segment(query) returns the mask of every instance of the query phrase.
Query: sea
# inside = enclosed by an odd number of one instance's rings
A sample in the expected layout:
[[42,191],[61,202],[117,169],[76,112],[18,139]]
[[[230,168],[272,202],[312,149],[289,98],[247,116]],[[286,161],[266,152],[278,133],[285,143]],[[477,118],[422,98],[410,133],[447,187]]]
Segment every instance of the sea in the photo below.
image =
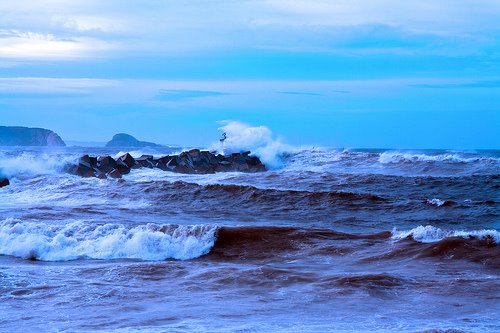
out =
[[118,156],[129,151],[135,158],[147,153],[157,156],[181,152],[169,147],[131,150],[96,147],[37,148],[33,147],[1,147],[0,152],[0,172],[10,179],[11,184],[0,189],[0,332],[500,332],[500,151],[481,151],[297,148],[279,151],[266,173],[227,172],[204,175],[187,175],[152,169],[135,169],[121,180],[78,177],[64,172],[64,166],[84,154]]

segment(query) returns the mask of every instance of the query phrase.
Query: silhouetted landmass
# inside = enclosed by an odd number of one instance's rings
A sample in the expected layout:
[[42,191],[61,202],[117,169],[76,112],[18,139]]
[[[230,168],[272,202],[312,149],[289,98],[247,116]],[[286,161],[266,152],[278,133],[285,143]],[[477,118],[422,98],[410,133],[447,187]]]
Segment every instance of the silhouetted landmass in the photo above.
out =
[[66,146],[63,140],[54,132],[50,130],[39,128],[33,128],[10,126],[0,126],[0,146]]
[[128,134],[122,133],[120,133],[113,136],[112,140],[107,143],[105,147],[157,147],[162,146],[155,143],[148,142],[142,141],[137,140],[136,138]]

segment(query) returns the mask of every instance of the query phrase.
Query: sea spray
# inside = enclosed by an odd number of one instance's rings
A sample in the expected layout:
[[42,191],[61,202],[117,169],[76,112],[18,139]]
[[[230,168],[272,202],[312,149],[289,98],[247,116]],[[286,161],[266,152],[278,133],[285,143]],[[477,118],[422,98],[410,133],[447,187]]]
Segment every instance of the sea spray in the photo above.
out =
[[0,152],[0,174],[9,177],[26,176],[30,176],[48,174],[56,174],[61,172],[67,164],[75,161],[78,157],[75,155],[67,155],[69,154],[62,155],[58,153],[51,153],[47,152],[41,153],[25,151],[19,154],[11,155],[5,152]]
[[251,126],[245,123],[237,121],[224,120],[220,122],[223,126],[218,129],[227,134],[223,143],[220,142],[212,145],[210,149],[226,154],[248,150],[261,159],[265,165],[271,168],[280,168],[283,164],[281,157],[285,152],[289,151],[293,148],[283,143],[275,137],[271,130],[265,126]]
[[79,259],[121,259],[125,258],[147,260],[163,260],[171,258],[184,260],[196,258],[208,253],[214,244],[217,227],[213,225],[165,225],[149,224],[130,227],[119,224],[92,225],[78,220],[65,225],[50,225],[31,222],[23,222],[16,219],[6,219],[0,223],[0,255],[9,255],[26,259],[33,259],[45,261],[63,261]]

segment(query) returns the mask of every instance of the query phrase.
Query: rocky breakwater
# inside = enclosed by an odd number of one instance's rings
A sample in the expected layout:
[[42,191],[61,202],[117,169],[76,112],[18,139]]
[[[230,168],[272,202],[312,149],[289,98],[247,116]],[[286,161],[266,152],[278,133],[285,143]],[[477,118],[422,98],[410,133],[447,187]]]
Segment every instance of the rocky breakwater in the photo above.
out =
[[236,153],[228,155],[215,154],[208,151],[201,151],[197,149],[193,149],[177,155],[169,155],[159,158],[155,158],[151,155],[143,155],[136,159],[127,153],[116,159],[109,156],[102,156],[94,157],[87,155],[81,156],[77,165],[71,165],[66,168],[67,172],[84,177],[113,178],[120,178],[124,175],[129,173],[132,169],[145,168],[157,168],[166,171],[189,174],[205,174],[219,172],[228,172],[232,171],[249,172],[260,172],[268,170],[258,157],[254,156],[250,156],[250,152]]

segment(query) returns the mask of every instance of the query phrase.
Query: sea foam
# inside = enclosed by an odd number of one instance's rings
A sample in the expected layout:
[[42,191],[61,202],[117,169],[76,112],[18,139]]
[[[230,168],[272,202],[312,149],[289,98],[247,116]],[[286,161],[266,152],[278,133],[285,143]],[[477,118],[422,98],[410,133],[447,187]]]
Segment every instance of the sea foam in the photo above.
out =
[[284,144],[274,136],[271,130],[265,126],[253,126],[237,121],[221,121],[222,126],[218,129],[226,134],[227,138],[223,144],[215,143],[209,149],[225,154],[247,150],[258,156],[267,167],[278,168],[283,166],[283,162],[280,156],[286,152],[294,149],[291,146]]
[[381,153],[379,157],[379,162],[383,164],[397,163],[406,162],[443,162],[462,163],[479,162],[477,161],[488,160],[498,162],[499,160],[495,158],[490,158],[466,157],[456,153],[444,153],[432,155],[422,153],[400,152],[389,151]]
[[407,231],[400,231],[395,228],[392,232],[392,240],[401,240],[410,237],[419,242],[428,243],[436,242],[448,237],[477,238],[492,238],[497,244],[500,243],[500,232],[495,230],[487,230],[485,229],[481,230],[463,231],[445,230],[429,225],[425,226],[419,226]]
[[7,154],[4,152],[0,152],[0,173],[8,177],[14,177],[26,175],[28,176],[48,174],[56,174],[61,172],[68,163],[73,163],[79,157],[70,155],[65,155],[46,153],[38,154],[30,152],[24,152],[14,156]]
[[163,260],[171,258],[184,260],[196,258],[208,253],[213,246],[216,238],[217,227],[213,225],[164,225],[148,224],[130,227],[119,224],[94,225],[80,221],[76,221],[65,225],[49,225],[30,222],[24,222],[14,219],[6,219],[0,223],[0,255],[8,255],[28,259],[33,259],[45,261],[65,261],[79,259],[118,259]]

